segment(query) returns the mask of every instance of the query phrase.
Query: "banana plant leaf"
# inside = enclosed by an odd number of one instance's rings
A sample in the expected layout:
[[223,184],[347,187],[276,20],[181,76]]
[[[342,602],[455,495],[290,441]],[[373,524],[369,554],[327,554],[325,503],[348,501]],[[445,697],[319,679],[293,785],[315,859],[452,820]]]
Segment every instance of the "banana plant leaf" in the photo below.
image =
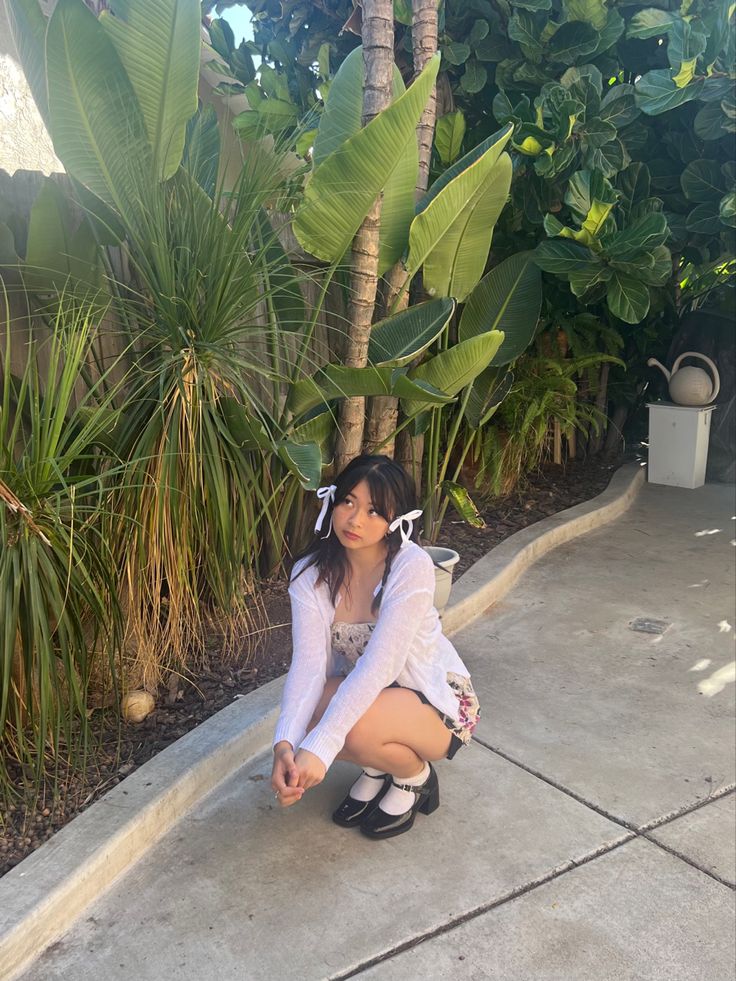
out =
[[463,521],[475,528],[485,528],[486,524],[466,488],[459,484],[449,480],[444,480],[441,486],[443,492],[448,498]]
[[315,169],[306,187],[304,198],[295,218],[294,231],[304,249],[324,261],[333,262],[340,260],[350,246],[357,231],[379,194],[402,163],[407,145],[415,140],[415,129],[436,79],[439,63],[438,55],[429,61],[422,72],[404,94],[334,151]]
[[288,440],[278,444],[278,454],[281,460],[298,479],[305,490],[315,490],[319,487],[322,468],[322,456],[319,445],[315,443],[298,444]]
[[101,11],[99,20],[113,43],[136,94],[143,116],[152,152],[154,173],[157,179],[166,180],[175,173],[182,159],[187,123],[197,110],[197,92],[199,76],[200,26],[201,12],[198,0],[110,0],[110,10]]
[[96,241],[87,220],[76,220],[65,193],[53,179],[46,179],[31,208],[25,263],[23,267],[24,282],[31,291],[92,297],[100,294],[103,288],[102,272]]
[[514,377],[510,371],[503,372],[497,367],[489,367],[478,376],[473,383],[472,388],[465,407],[465,416],[471,429],[479,429],[487,424],[511,389]]
[[[329,94],[314,143],[313,156],[315,167],[319,167],[331,153],[339,151],[348,139],[361,129],[364,74],[363,49],[360,45],[350,53],[340,67],[330,86]],[[405,143],[402,157],[384,187],[380,229],[379,256],[379,275],[383,274],[403,256],[408,240],[408,230],[414,215],[414,198],[418,169],[418,149],[415,139]],[[406,90],[399,69],[393,66],[393,100],[398,99]]]
[[[475,379],[489,364],[503,342],[504,336],[502,332],[493,330],[460,342],[411,370],[410,378],[415,381],[423,381],[449,396],[455,396]],[[419,403],[408,399],[403,402],[402,407],[406,416],[415,415],[425,407]]]
[[[135,225],[141,208],[140,189],[153,181],[152,156],[144,121],[134,90],[111,40],[82,0],[59,0],[48,24],[46,51],[51,134],[55,150],[68,172],[125,218],[127,224]],[[100,78],[105,78],[104,90],[100,86]]]
[[442,298],[415,305],[374,325],[371,330],[368,352],[368,361],[377,366],[398,366],[408,363],[429,347],[445,329],[455,309],[455,301],[449,298]]
[[201,107],[187,124],[185,144],[182,165],[210,197],[214,197],[216,188],[220,154],[220,137],[216,113],[212,105]]
[[507,199],[511,180],[511,160],[502,151],[513,131],[513,123],[490,137],[445,172],[434,184],[420,204],[418,212],[410,228],[407,268],[412,277],[423,266],[424,287],[430,293],[453,296],[459,300],[464,300],[482,276],[491,243],[494,225]]
[[318,444],[322,449],[329,442],[335,431],[336,425],[336,418],[330,409],[318,413],[292,429],[290,433],[290,438],[292,442],[299,444],[312,442]]
[[452,401],[450,396],[423,379],[414,380],[407,377],[405,370],[399,368],[370,366],[365,368],[353,368],[336,365],[327,365],[316,372],[314,376],[300,380],[291,387],[287,401],[287,408],[296,417],[319,405],[340,398],[362,396],[390,396],[412,399],[422,404],[442,405]]
[[516,359],[530,344],[536,331],[542,300],[541,274],[531,252],[523,252],[506,259],[487,274],[474,289],[465,305],[458,328],[458,337],[461,341],[491,330],[502,330],[505,336],[504,341],[490,364],[502,366]]
[[219,400],[219,408],[227,433],[221,430],[223,435],[227,435],[236,446],[243,450],[252,450],[256,449],[271,450],[273,446],[273,442],[266,428],[261,420],[251,415],[243,404],[230,396],[221,396]]

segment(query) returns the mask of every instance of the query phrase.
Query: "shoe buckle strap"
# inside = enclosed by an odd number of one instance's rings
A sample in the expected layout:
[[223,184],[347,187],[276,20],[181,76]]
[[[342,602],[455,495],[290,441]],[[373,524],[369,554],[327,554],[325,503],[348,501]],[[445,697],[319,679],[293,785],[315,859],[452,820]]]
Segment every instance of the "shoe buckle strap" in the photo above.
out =
[[394,781],[391,782],[393,786],[400,790],[411,792],[418,796],[427,796],[429,793],[429,789],[426,784],[418,785],[399,784]]

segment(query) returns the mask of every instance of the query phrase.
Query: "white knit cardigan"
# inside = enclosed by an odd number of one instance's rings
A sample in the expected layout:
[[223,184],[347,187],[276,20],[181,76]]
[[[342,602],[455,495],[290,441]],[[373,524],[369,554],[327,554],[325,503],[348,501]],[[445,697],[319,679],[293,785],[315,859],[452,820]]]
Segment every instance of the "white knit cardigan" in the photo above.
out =
[[326,583],[317,584],[318,570],[314,565],[299,574],[307,560],[295,564],[289,589],[292,613],[293,656],[284,692],[273,744],[285,740],[294,748],[312,751],[328,768],[340,751],[350,730],[384,689],[393,683],[422,692],[434,707],[454,719],[458,718],[458,702],[446,679],[449,672],[467,677],[468,672],[450,641],[443,635],[438,614],[433,604],[435,581],[434,565],[428,554],[414,542],[406,542],[395,556],[386,582],[376,624],[364,653],[333,697],[319,724],[306,736],[306,729],[321,696],[327,678],[339,673],[331,649],[331,631],[335,610]]

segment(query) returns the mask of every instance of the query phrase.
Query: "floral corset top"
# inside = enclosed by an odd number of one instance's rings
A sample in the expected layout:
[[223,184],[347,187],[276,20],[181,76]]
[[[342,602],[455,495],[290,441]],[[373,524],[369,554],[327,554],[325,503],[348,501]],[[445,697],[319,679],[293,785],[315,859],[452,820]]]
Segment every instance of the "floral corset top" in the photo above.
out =
[[347,675],[356,664],[358,659],[364,652],[375,626],[374,622],[353,623],[338,621],[334,621],[331,630],[332,652],[335,657],[342,661],[342,673]]

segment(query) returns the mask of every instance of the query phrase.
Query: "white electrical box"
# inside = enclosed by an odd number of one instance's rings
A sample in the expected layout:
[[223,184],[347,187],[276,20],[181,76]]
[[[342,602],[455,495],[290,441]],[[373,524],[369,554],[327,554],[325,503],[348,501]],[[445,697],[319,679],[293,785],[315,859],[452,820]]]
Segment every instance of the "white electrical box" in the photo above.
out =
[[649,404],[649,443],[648,482],[688,488],[696,488],[704,485],[712,414],[715,405],[691,407],[662,402]]

